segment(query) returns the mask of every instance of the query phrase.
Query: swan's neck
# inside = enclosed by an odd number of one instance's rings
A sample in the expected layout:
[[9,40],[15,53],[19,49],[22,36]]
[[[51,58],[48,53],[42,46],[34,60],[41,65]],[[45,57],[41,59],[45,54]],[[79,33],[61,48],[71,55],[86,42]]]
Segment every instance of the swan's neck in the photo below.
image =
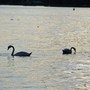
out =
[[71,51],[73,49],[74,50],[74,54],[76,54],[76,49],[73,47],[71,47]]
[[12,49],[12,54],[10,55],[14,56],[14,53],[15,49],[16,48],[12,47],[13,51]]

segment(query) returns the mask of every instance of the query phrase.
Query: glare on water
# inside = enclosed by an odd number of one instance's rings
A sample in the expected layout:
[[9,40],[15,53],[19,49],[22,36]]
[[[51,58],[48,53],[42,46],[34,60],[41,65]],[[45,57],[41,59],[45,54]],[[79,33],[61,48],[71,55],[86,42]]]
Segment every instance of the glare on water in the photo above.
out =
[[[90,9],[88,8],[76,8],[74,12],[73,8],[49,7],[37,7],[9,6],[0,6],[0,58],[0,90],[89,90],[90,86],[90,13]],[[32,57],[14,57],[14,58],[10,56],[12,50],[11,48],[8,52],[7,49],[8,45],[13,45],[15,48],[15,53],[20,51],[33,52],[31,56]],[[72,54],[73,55],[62,55],[62,49],[73,47],[71,46],[76,47],[77,51],[76,55]]]

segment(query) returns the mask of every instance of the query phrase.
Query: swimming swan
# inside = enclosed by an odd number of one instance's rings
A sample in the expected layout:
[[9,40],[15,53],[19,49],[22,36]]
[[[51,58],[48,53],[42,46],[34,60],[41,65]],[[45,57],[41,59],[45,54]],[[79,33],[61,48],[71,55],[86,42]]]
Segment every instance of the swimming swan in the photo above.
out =
[[13,49],[11,55],[12,56],[23,56],[21,57],[30,56],[32,53],[33,52],[29,53],[25,52],[21,51],[22,52],[16,52],[18,53],[14,54],[15,49],[14,46],[10,45],[9,45],[7,50],[9,50],[11,47]]
[[66,49],[62,50],[64,55],[65,54],[72,54],[72,48],[74,50],[74,54],[76,54],[76,48],[74,47],[69,48],[71,49],[65,48]]

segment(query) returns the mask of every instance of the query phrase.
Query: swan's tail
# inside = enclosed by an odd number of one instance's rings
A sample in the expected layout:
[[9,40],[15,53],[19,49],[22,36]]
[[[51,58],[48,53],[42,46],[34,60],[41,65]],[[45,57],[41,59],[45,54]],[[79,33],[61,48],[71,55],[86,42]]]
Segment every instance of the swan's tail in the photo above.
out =
[[28,55],[30,56],[32,53],[32,52]]

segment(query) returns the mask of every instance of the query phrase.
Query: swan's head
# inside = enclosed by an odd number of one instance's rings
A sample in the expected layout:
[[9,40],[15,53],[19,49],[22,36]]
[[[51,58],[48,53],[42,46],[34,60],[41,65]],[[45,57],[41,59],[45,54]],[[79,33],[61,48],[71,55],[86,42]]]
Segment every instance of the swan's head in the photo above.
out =
[[8,50],[12,47],[14,46],[10,45],[9,45],[7,49]]

